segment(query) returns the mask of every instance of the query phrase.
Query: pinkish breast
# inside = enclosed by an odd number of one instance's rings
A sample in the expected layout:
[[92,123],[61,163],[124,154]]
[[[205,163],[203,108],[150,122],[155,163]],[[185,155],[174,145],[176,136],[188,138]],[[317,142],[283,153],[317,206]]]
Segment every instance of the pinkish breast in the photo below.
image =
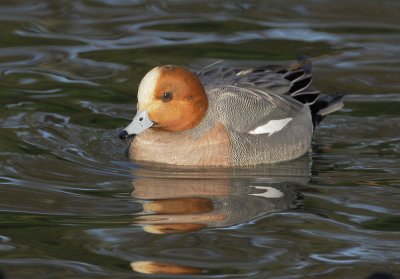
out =
[[221,123],[216,123],[216,125],[202,136],[196,139],[190,135],[183,133],[171,132],[154,129],[149,129],[135,137],[130,146],[129,152],[131,160],[148,161],[177,165],[196,166],[229,166],[230,141],[227,132]]

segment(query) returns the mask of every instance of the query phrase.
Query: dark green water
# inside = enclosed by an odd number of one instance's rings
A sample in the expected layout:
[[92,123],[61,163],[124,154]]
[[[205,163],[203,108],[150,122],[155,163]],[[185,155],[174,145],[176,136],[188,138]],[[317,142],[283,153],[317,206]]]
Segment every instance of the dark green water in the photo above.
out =
[[[343,1],[155,1],[91,0],[69,1],[0,0],[0,269],[7,278],[334,278],[363,278],[375,271],[400,273],[400,1]],[[134,113],[137,87],[142,76],[155,65],[176,63],[196,70],[220,58],[230,65],[252,66],[268,64],[289,65],[300,54],[316,56],[328,53],[336,54],[316,62],[314,68],[314,88],[323,92],[348,93],[343,110],[326,118],[314,137],[312,151],[302,159],[288,164],[237,169],[180,170],[130,163],[125,154],[125,147],[115,133],[128,124]],[[178,266],[167,271],[185,273],[157,275],[144,275],[138,265],[143,260]]]

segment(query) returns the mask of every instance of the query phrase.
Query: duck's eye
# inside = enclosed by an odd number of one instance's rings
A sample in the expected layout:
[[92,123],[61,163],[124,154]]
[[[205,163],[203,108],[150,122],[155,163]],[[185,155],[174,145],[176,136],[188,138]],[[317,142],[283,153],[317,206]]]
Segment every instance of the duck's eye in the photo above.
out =
[[167,102],[171,100],[172,98],[172,93],[170,92],[164,92],[161,98],[163,102]]

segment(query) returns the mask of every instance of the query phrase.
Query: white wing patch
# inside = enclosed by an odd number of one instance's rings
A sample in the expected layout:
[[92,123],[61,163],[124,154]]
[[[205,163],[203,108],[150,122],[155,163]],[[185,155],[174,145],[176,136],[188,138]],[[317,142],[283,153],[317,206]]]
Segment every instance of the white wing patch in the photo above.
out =
[[251,186],[251,187],[264,190],[264,192],[263,193],[253,194],[249,194],[253,196],[258,196],[268,198],[280,198],[284,197],[284,196],[283,192],[273,187],[265,186]]
[[267,124],[260,126],[251,131],[248,132],[251,134],[264,134],[268,133],[270,135],[283,129],[292,119],[293,118],[287,118],[283,119],[275,120],[270,120]]

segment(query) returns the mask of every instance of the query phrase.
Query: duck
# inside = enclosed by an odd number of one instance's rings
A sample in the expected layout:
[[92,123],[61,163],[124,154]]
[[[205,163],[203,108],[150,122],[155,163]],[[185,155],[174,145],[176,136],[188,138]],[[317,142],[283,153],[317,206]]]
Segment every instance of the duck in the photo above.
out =
[[342,94],[322,94],[317,91],[308,90],[312,80],[312,58],[300,57],[297,62],[283,69],[275,69],[269,66],[249,68],[212,65],[203,69],[196,73],[178,65],[164,65],[153,68],[144,76],[139,85],[137,97],[137,112],[132,121],[127,127],[119,132],[119,138],[129,143],[128,152],[131,160],[141,162],[149,162],[181,166],[213,167],[218,166],[244,166],[277,163],[294,160],[308,153],[315,129],[325,116],[343,108]]

